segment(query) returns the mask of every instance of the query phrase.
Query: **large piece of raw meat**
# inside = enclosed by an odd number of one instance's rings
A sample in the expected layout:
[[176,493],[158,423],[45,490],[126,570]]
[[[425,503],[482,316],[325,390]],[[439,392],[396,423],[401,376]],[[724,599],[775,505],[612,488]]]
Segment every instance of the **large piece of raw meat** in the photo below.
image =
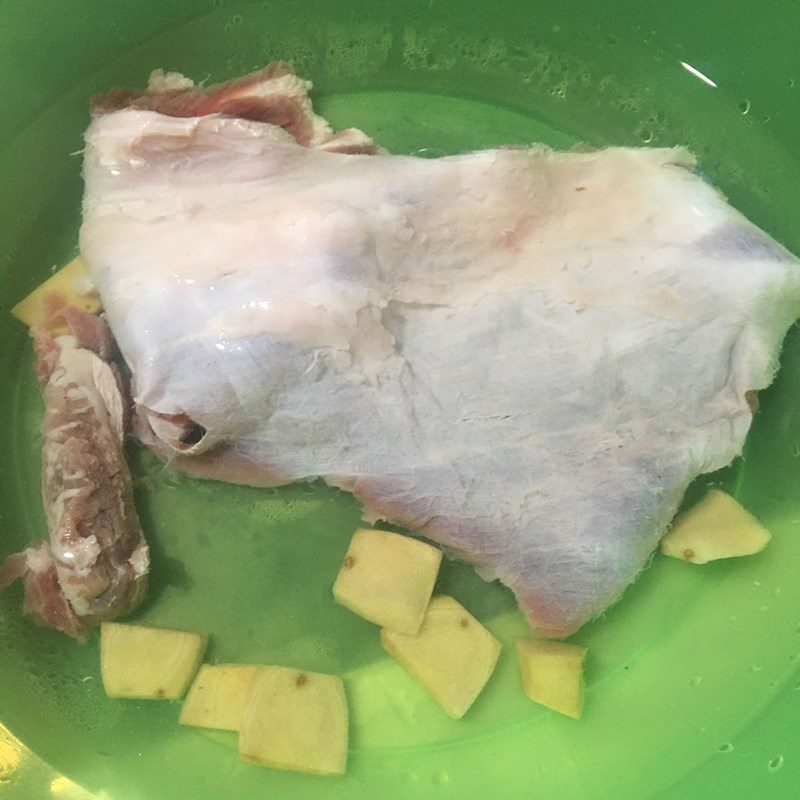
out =
[[800,312],[800,266],[793,256],[739,214],[693,170],[694,160],[684,149],[613,148],[590,153],[554,152],[544,147],[493,150],[433,160],[381,154],[365,134],[350,130],[336,136],[311,110],[304,83],[282,67],[275,67],[225,86],[199,90],[178,76],[158,76],[158,86],[148,93],[124,92],[99,100],[86,136],[84,217],[80,247],[104,302],[107,317],[131,372],[140,436],[163,457],[197,475],[270,486],[318,476],[357,495],[369,520],[390,520],[425,535],[512,588],[537,634],[565,636],[613,602],[642,569],[694,476],[725,466],[740,452],[752,418],[753,393],[772,382],[783,334]]

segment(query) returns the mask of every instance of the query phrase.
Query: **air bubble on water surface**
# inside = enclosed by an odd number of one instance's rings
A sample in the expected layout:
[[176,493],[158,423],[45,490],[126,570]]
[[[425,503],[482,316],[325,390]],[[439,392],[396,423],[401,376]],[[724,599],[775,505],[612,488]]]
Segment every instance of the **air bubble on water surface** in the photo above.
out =
[[433,776],[433,781],[436,785],[441,786],[445,786],[450,782],[450,778],[447,772],[442,771],[438,773]]
[[652,142],[653,138],[653,134],[651,130],[647,129],[642,129],[639,133],[639,137],[642,142],[646,144]]
[[237,14],[232,17],[231,21],[234,26],[238,26],[242,24],[243,22],[243,18],[241,15]]
[[620,93],[617,99],[617,105],[622,112],[635,113],[638,111],[638,100],[634,94],[624,94]]
[[728,753],[734,751],[734,746],[731,742],[727,742],[720,745],[718,749],[718,753]]
[[775,773],[783,766],[784,762],[784,758],[782,755],[778,755],[769,761],[767,768],[770,773]]
[[739,103],[738,108],[740,112],[744,115],[746,115],[750,112],[751,108],[751,104],[748,98]]

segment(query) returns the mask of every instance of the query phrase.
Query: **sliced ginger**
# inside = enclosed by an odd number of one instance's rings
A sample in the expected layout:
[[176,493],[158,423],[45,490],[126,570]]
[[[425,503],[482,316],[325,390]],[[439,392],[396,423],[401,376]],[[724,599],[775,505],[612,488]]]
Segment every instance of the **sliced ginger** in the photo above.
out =
[[178,699],[185,693],[200,665],[209,639],[206,634],[115,623],[103,623],[101,627],[100,650],[102,681],[108,697],[148,699]]
[[239,751],[242,759],[270,767],[322,775],[343,774],[346,768],[348,741],[348,711],[343,682],[341,677],[276,666],[267,666],[256,671],[246,702],[239,733]]
[[60,322],[54,324],[48,322],[44,298],[51,293],[59,294],[67,304],[93,314],[101,309],[100,297],[91,285],[85,262],[78,256],[42,283],[26,297],[11,309],[12,315],[30,327],[48,324],[55,334],[66,333],[66,327]]
[[438,596],[431,599],[418,634],[406,634],[384,628],[380,635],[381,644],[433,697],[449,716],[460,719],[479,695],[493,672],[501,649],[501,644],[489,631],[454,599],[447,596]]
[[747,511],[733,497],[718,489],[712,489],[697,504],[678,517],[672,528],[661,540],[661,551],[666,555],[697,564],[703,564],[713,560],[750,555],[760,552],[771,539],[771,534]]
[[406,536],[380,530],[360,529],[354,534],[333,589],[335,599],[350,610],[368,620],[388,629],[411,634],[418,633],[432,593],[442,557],[442,551],[433,546]]
[[180,724],[191,726],[235,731],[239,729],[246,702],[254,677],[260,668],[256,665],[234,664],[204,664],[199,670],[184,702],[179,718]]
[[588,649],[578,645],[555,641],[528,639],[516,639],[516,645],[521,679],[525,693],[531,700],[553,710],[574,718],[581,717],[583,705],[583,666]]

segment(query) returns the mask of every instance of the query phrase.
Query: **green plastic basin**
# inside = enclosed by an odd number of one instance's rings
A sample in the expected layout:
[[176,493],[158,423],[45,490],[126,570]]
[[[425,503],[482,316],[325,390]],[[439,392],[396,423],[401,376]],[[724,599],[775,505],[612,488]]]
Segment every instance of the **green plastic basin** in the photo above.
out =
[[[108,700],[101,689],[97,638],[82,646],[21,619],[19,586],[0,595],[0,796],[31,799],[182,800],[258,798],[524,800],[761,800],[800,797],[800,331],[790,330],[777,382],[765,393],[742,459],[692,489],[714,482],[728,488],[774,532],[772,545],[756,557],[696,568],[658,556],[616,607],[573,637],[589,647],[586,716],[577,722],[527,702],[520,689],[511,639],[526,629],[508,591],[478,579],[467,566],[446,562],[439,582],[506,642],[495,676],[463,721],[449,720],[379,647],[376,628],[333,603],[330,588],[360,512],[352,498],[319,484],[265,491],[187,479],[132,446],[138,507],[153,550],[152,588],[136,619],[148,624],[209,631],[211,660],[279,663],[344,675],[352,711],[350,767],[342,778],[319,778],[268,770],[238,761],[234,735],[179,728],[177,703]],[[0,439],[0,556],[46,532],[38,489],[40,403],[26,331],[5,312],[44,277],[75,254],[82,192],[80,151],[90,95],[117,85],[143,85],[153,67],[183,71],[198,80],[221,81],[280,57],[315,81],[317,107],[338,126],[360,126],[393,152],[437,155],[494,145],[542,141],[554,146],[686,144],[697,154],[702,169],[744,214],[800,254],[800,58],[797,47],[800,5],[787,1],[643,3],[443,0],[291,3],[279,2],[63,0],[8,0],[0,4]]]

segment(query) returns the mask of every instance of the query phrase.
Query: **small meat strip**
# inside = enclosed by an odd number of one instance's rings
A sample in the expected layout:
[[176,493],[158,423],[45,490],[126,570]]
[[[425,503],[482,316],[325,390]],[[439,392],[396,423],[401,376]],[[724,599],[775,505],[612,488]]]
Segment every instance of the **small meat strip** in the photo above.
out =
[[116,347],[104,320],[70,308],[60,308],[56,299],[49,300],[52,311],[61,315],[71,334],[56,337],[46,328],[31,329],[37,358],[35,366],[46,406],[42,426],[42,493],[49,531],[49,541],[40,541],[22,552],[8,557],[0,570],[0,587],[22,577],[25,583],[24,612],[43,625],[84,640],[94,625],[129,612],[139,605],[146,589],[149,555],[133,502],[131,478],[125,461],[123,448],[127,403],[123,385],[116,367],[108,361]]

